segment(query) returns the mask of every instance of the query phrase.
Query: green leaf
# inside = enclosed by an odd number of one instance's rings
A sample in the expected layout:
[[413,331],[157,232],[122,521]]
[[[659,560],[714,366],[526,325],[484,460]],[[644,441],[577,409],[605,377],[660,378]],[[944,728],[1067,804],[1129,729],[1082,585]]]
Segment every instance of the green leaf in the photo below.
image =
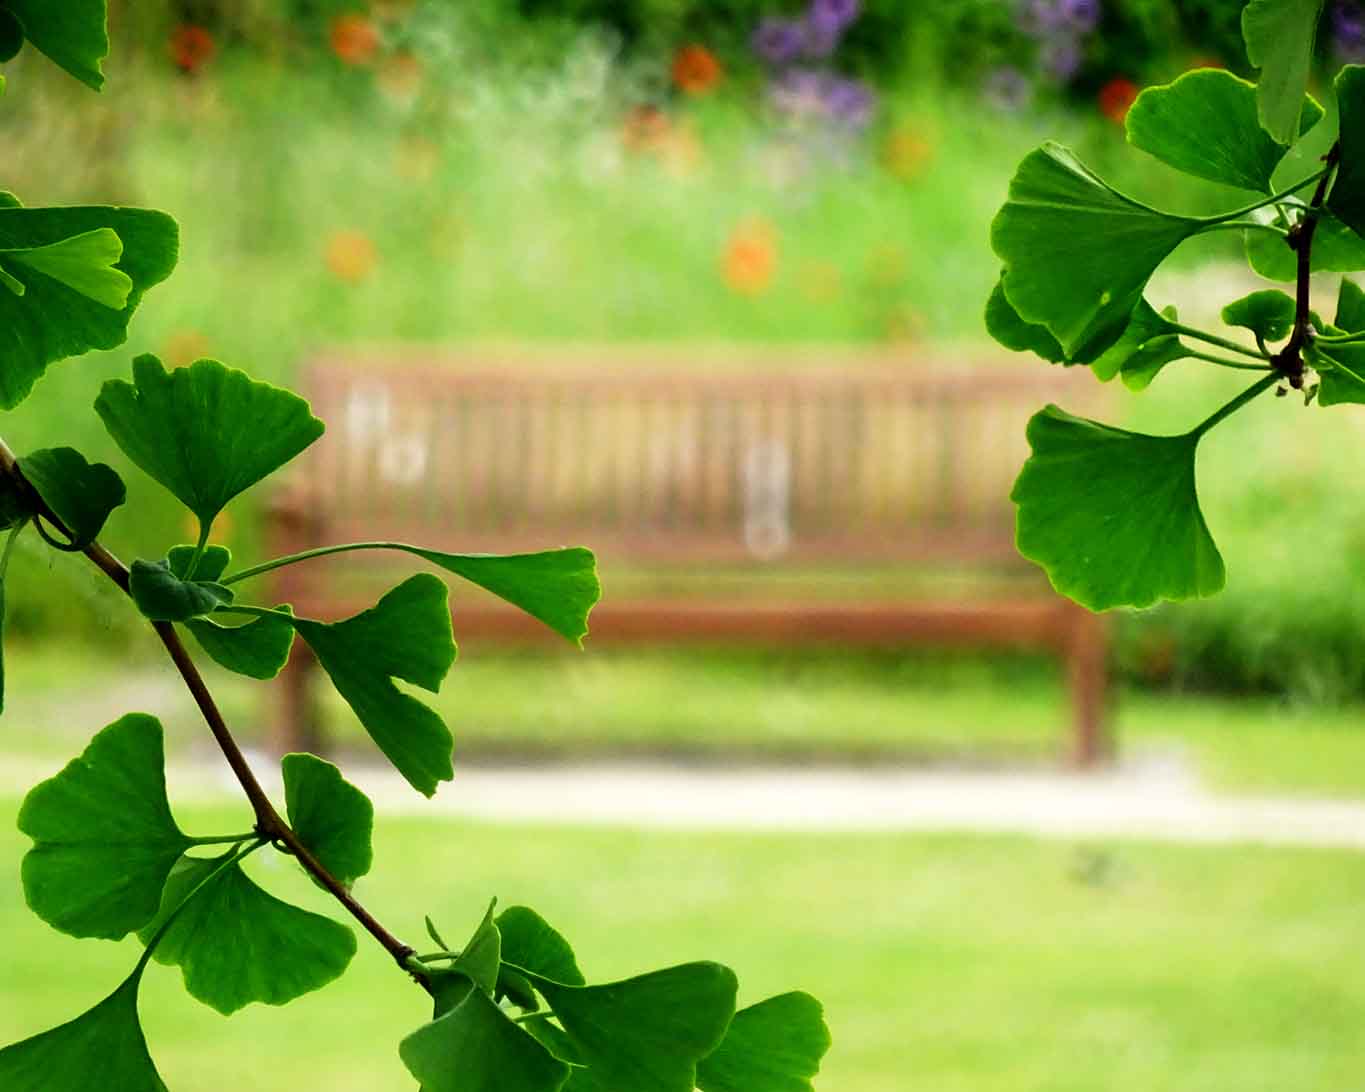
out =
[[[122,309],[113,309],[49,275],[33,272],[22,279],[26,291],[22,296],[0,289],[0,402],[0,409],[14,408],[26,397],[49,363],[97,349],[111,350],[126,341],[128,323],[146,291],[170,275],[178,257],[178,228],[174,220],[163,213],[146,210],[95,206],[29,209],[0,201],[0,251],[32,251],[104,228],[116,234],[124,249],[116,267],[133,282]],[[53,11],[66,6],[52,3]],[[48,0],[35,0],[48,7]]]
[[1004,347],[1017,352],[1031,352],[1050,363],[1070,363],[1057,340],[1044,325],[1027,322],[1021,318],[1004,293],[1003,276],[998,280],[986,305],[985,318],[986,329],[993,339]]
[[1277,290],[1262,290],[1248,295],[1224,307],[1220,316],[1225,324],[1248,329],[1265,341],[1275,341],[1288,336],[1294,325],[1296,310],[1295,300],[1286,294]]
[[717,1049],[733,1017],[737,984],[733,972],[719,964],[702,962],[683,965],[608,985],[570,986],[535,975],[534,982],[554,1012],[575,1051],[587,1067],[587,1086],[602,1092],[694,1092],[697,1063]]
[[303,843],[332,875],[348,888],[371,869],[372,857],[373,805],[364,793],[344,779],[336,766],[313,755],[300,753],[283,756],[281,766],[290,825]]
[[1010,186],[1009,197],[992,224],[992,246],[1005,265],[1003,292],[1024,322],[1045,325],[1070,359],[1108,346],[1122,334],[1153,272],[1180,242],[1201,230],[1201,221],[1159,212],[1122,195],[1089,171],[1066,149],[1049,142],[1023,160]]
[[62,284],[83,296],[113,310],[123,310],[133,286],[131,278],[115,266],[123,254],[123,245],[116,232],[106,226],[41,247],[0,250],[0,258],[9,263],[11,270],[21,267],[21,275],[9,274],[5,283],[18,295],[26,295],[27,278],[22,276],[22,271],[36,271]]
[[110,50],[106,27],[106,0],[62,0],[58,4],[48,0],[6,0],[6,5],[22,24],[28,41],[71,75],[96,91],[101,90],[104,82],[102,63]]
[[[1365,240],[1330,213],[1320,213],[1311,251],[1311,269],[1315,272],[1350,272],[1365,268]],[[1287,244],[1285,235],[1261,230],[1252,230],[1244,232],[1244,246],[1249,263],[1258,274],[1270,280],[1293,283],[1297,275],[1297,255]],[[1249,217],[1263,223],[1284,227],[1272,209],[1259,209]],[[1300,202],[1291,200],[1285,203],[1302,206]]]
[[[1305,359],[1319,374],[1318,405],[1325,407],[1341,404],[1365,404],[1365,344],[1353,344],[1334,346],[1310,342],[1304,348]],[[1340,333],[1335,327],[1329,327],[1327,332]]]
[[1339,289],[1334,325],[1343,331],[1349,333],[1358,333],[1365,332],[1365,292],[1353,281],[1348,278],[1342,278]]
[[[1256,87],[1222,69],[1203,68],[1187,73],[1168,85],[1149,88],[1139,95],[1125,117],[1128,142],[1175,168],[1198,177],[1249,190],[1273,193],[1271,177],[1288,149],[1288,141],[1277,141],[1258,121]],[[1305,132],[1322,119],[1323,109],[1309,96],[1304,97],[1299,132]]]
[[1106,382],[1131,368],[1131,360],[1153,347],[1159,348],[1170,345],[1176,328],[1173,324],[1174,310],[1167,308],[1170,317],[1157,311],[1143,298],[1138,303],[1120,337],[1091,363],[1091,368],[1097,377]]
[[1314,39],[1324,0],[1250,0],[1242,14],[1242,29],[1250,64],[1261,70],[1257,88],[1258,114],[1261,126],[1280,144],[1289,144],[1300,131],[1300,118],[1312,62]]
[[1152,339],[1129,357],[1121,366],[1120,375],[1123,383],[1129,390],[1138,391],[1145,390],[1167,364],[1190,357],[1190,351],[1174,334]]
[[[206,581],[215,582],[221,578],[231,561],[231,551],[224,546],[209,543],[204,549],[195,568],[195,578]],[[167,562],[169,570],[180,579],[189,579],[190,567],[199,551],[197,547],[189,545],[176,545],[167,552]]]
[[407,1037],[400,1045],[400,1058],[426,1092],[556,1092],[569,1077],[570,1068],[509,1019],[489,997],[471,985],[465,989],[463,998],[443,1015]]
[[140,964],[130,977],[105,1000],[72,1021],[0,1050],[0,1087],[7,1092],[74,1092],[98,1087],[119,1092],[167,1092],[149,1054],[138,1014],[137,997],[144,966]]
[[[294,627],[288,619],[272,615],[262,615],[243,625],[229,626],[207,617],[187,619],[184,623],[207,654],[222,667],[237,674],[263,681],[276,678],[288,661],[295,634]],[[293,612],[288,604],[273,608],[277,612],[288,614]]]
[[1119,606],[1147,607],[1161,599],[1180,600],[1217,593],[1224,586],[1225,567],[1200,511],[1195,485],[1196,433],[1164,438],[1133,433],[1075,417],[1052,405],[1032,417],[1026,432],[1033,452],[1016,481],[1010,497],[1017,506],[1017,545],[1021,554],[1044,567],[1056,591],[1097,612]]
[[720,1046],[697,1066],[697,1083],[702,1092],[811,1092],[822,1059],[832,1042],[820,1003],[807,993],[793,992],[777,996],[737,1012]]
[[196,515],[205,529],[229,501],[292,459],[322,435],[323,423],[311,415],[307,402],[288,391],[252,380],[244,373],[210,359],[168,373],[156,356],[144,355],[134,360],[134,384],[121,380],[106,381],[95,406],[113,438],[132,461],[171,492]]
[[27,902],[37,915],[57,929],[75,936],[117,939],[143,926],[157,913],[167,876],[191,843],[176,825],[166,797],[163,732],[159,721],[144,714],[128,714],[97,734],[81,756],[73,760],[59,774],[31,789],[19,812],[18,827],[36,843],[23,860],[22,877]]
[[451,967],[451,971],[471,981],[488,996],[492,997],[496,987],[501,960],[501,938],[499,929],[494,920],[495,898],[490,903],[480,924]]
[[535,553],[508,555],[474,554],[450,554],[409,546],[409,551],[487,590],[518,607],[566,638],[580,644],[588,632],[588,616],[601,594],[593,552],[580,547],[556,549]]
[[112,511],[126,502],[126,489],[120,477],[111,467],[101,463],[91,464],[76,450],[64,447],[36,451],[22,458],[19,465],[23,475],[72,534],[74,546],[84,548],[96,539]]
[[344,621],[328,624],[300,618],[293,621],[298,634],[307,642],[342,697],[347,701],[377,745],[414,788],[428,796],[433,795],[439,782],[453,777],[451,735],[439,716],[426,705],[394,686],[395,677],[436,693],[456,657],[446,586],[436,575],[422,573],[413,576],[386,594],[374,607]]
[[[0,63],[6,63],[14,58],[22,49],[25,39],[22,25],[14,14],[6,9],[0,8]],[[0,88],[1,94],[4,88]]]
[[[344,973],[357,948],[354,935],[344,925],[279,900],[261,889],[234,863],[212,876],[230,854],[214,859],[182,858],[167,881],[159,916],[138,933],[145,945],[174,911],[183,904],[152,953],[159,963],[180,966],[187,992],[226,1016],[255,1001],[280,1006],[330,983]],[[186,895],[198,888],[194,898],[185,903]]]
[[545,978],[569,985],[584,985],[585,980],[576,962],[575,954],[566,939],[533,910],[523,906],[512,906],[498,916],[496,921],[501,937],[501,967],[498,974],[496,997],[507,996],[523,1009],[532,1010],[537,1007],[532,985],[523,975],[507,965],[512,964]]
[[136,558],[130,568],[129,593],[142,614],[153,621],[183,621],[208,614],[220,606],[231,604],[234,594],[230,588],[210,581],[185,581],[172,572],[166,560],[151,562]]
[[[1347,65],[1339,72],[1334,83],[1340,114],[1340,137],[1341,155],[1337,176],[1327,200],[1327,207],[1359,236],[1365,236],[1365,65]],[[1314,250],[1318,244],[1315,233]]]

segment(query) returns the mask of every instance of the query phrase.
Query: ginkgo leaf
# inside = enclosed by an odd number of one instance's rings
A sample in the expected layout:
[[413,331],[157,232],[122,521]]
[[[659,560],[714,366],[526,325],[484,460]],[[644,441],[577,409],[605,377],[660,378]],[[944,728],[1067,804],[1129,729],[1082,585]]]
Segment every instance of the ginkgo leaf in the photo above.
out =
[[166,883],[159,916],[138,932],[145,944],[175,912],[152,954],[160,963],[180,966],[187,992],[225,1016],[255,1001],[279,1006],[330,983],[344,973],[357,948],[354,934],[342,924],[274,898],[253,882],[236,863],[222,867],[229,854],[216,859],[182,858]]
[[0,262],[10,265],[7,284],[18,296],[26,295],[29,280],[28,271],[40,273],[93,301],[114,310],[123,310],[133,286],[132,279],[115,265],[122,257],[123,245],[116,232],[106,226],[41,247],[0,250]]
[[[1348,344],[1335,346],[1311,342],[1305,346],[1304,355],[1307,362],[1318,374],[1319,380],[1318,405],[1325,407],[1342,404],[1365,404],[1365,343]],[[1327,327],[1328,333],[1342,333],[1335,327]]]
[[[231,561],[231,552],[225,545],[207,544],[201,554],[197,547],[189,545],[176,545],[167,552],[167,566],[172,574],[183,580],[194,579],[212,582],[219,581]],[[192,564],[194,568],[193,577],[190,571]]]
[[[1334,83],[1340,115],[1340,159],[1337,176],[1327,200],[1327,207],[1359,236],[1365,236],[1365,65],[1347,65],[1339,72]],[[1318,246],[1315,234],[1314,249]]]
[[[1319,214],[1310,255],[1311,270],[1315,272],[1348,272],[1365,268],[1365,239],[1329,212],[1325,210]],[[1286,234],[1261,230],[1249,230],[1244,233],[1244,248],[1249,264],[1260,275],[1270,280],[1291,283],[1297,278],[1297,253],[1288,245]],[[1250,219],[1285,229],[1272,209],[1260,209],[1250,214]],[[1289,199],[1285,203],[1302,207],[1300,202]]]
[[[1149,88],[1139,95],[1125,117],[1128,142],[1181,171],[1216,182],[1251,190],[1272,192],[1272,175],[1288,149],[1288,142],[1278,141],[1259,124],[1255,86],[1222,69],[1204,68],[1184,74],[1171,84]],[[1305,132],[1322,119],[1323,109],[1310,97],[1305,95],[1298,131]]]
[[1173,362],[1190,357],[1190,350],[1174,335],[1166,335],[1151,339],[1124,361],[1120,368],[1120,378],[1128,390],[1139,391],[1146,389],[1165,366]]
[[1178,600],[1214,594],[1224,586],[1224,564],[1200,510],[1195,484],[1196,433],[1167,437],[1138,434],[1079,418],[1051,405],[1031,418],[1026,435],[1033,450],[1010,493],[1017,509],[1017,545],[1021,554],[1043,566],[1056,591],[1097,612],[1119,606],[1147,607],[1161,599]]
[[322,435],[324,424],[312,415],[307,402],[291,392],[263,383],[211,359],[167,372],[156,356],[144,355],[134,360],[134,383],[114,379],[105,383],[95,405],[108,431],[130,460],[171,492],[199,518],[201,528],[206,528],[229,501],[288,462]]
[[106,0],[61,0],[60,4],[47,0],[6,0],[6,6],[19,19],[29,42],[72,76],[96,91],[103,87],[102,63],[110,50],[106,27]]
[[113,510],[126,502],[126,489],[120,477],[111,467],[101,463],[91,464],[76,450],[64,447],[36,451],[19,459],[21,472],[43,500],[73,535],[72,545],[83,548],[95,540]]
[[[146,210],[96,206],[28,209],[8,200],[0,202],[0,251],[32,251],[104,229],[114,232],[123,247],[115,267],[132,282],[123,307],[113,308],[48,275],[21,270],[22,297],[9,288],[0,291],[0,409],[11,409],[23,400],[50,363],[96,349],[112,349],[125,342],[128,323],[146,291],[170,275],[178,257],[178,226],[167,214]],[[37,2],[55,11],[65,6]]]
[[130,567],[129,594],[143,615],[152,621],[182,621],[207,615],[219,607],[231,604],[234,594],[231,589],[211,581],[185,581],[172,572],[166,560],[151,562],[136,558]]
[[1153,272],[1180,242],[1203,229],[1203,221],[1160,212],[1122,195],[1092,173],[1066,149],[1049,142],[1024,159],[1010,185],[1009,197],[992,224],[991,245],[1004,264],[1003,291],[1023,321],[1044,325],[1058,341],[1068,358],[1106,347],[1122,334]]
[[502,964],[498,973],[496,997],[507,996],[523,1009],[534,1010],[537,1005],[531,982],[508,964],[523,968],[537,975],[568,985],[582,985],[586,982],[576,962],[574,951],[565,938],[532,909],[524,906],[512,906],[499,915],[495,921],[500,931]]
[[36,843],[23,860],[22,874],[26,900],[37,915],[57,929],[76,936],[116,939],[142,927],[157,913],[167,876],[191,843],[177,825],[171,813],[165,789],[163,732],[159,721],[144,714],[129,714],[100,731],[81,755],[59,773],[30,791],[19,813],[18,827]]
[[820,1003],[807,993],[793,992],[774,997],[736,1012],[721,1044],[697,1066],[697,1087],[704,1092],[813,1092],[813,1080],[832,1041]]
[[720,964],[702,962],[688,964],[605,985],[571,986],[537,976],[532,980],[553,1011],[576,1054],[586,1068],[587,1086],[602,1092],[695,1092],[698,1062],[713,1052],[722,1040],[734,1014],[737,983],[733,972]]
[[496,900],[492,900],[475,932],[461,950],[458,957],[452,964],[452,970],[466,977],[491,998],[495,990],[502,958],[500,930],[494,920]]
[[370,870],[372,860],[373,805],[364,793],[344,779],[336,765],[310,754],[298,753],[284,756],[281,765],[289,823],[301,841],[331,875],[348,887]]
[[1350,333],[1358,333],[1365,332],[1365,291],[1349,278],[1342,278],[1339,287],[1336,313],[1334,319],[1334,325],[1343,331]]
[[398,1049],[404,1064],[426,1092],[557,1092],[569,1077],[569,1066],[552,1055],[541,1043],[519,1027],[483,992],[467,981],[461,999],[440,1017],[405,1038]]
[[415,789],[431,797],[440,781],[453,777],[451,734],[435,711],[393,685],[395,677],[436,693],[456,657],[446,586],[436,575],[421,573],[410,578],[386,594],[374,607],[349,619],[329,624],[298,618],[292,623],[377,745]]
[[1312,62],[1314,39],[1324,0],[1251,0],[1242,11],[1242,29],[1249,62],[1261,72],[1257,85],[1258,117],[1263,128],[1280,144],[1289,144],[1299,132],[1301,113]]
[[64,1024],[0,1050],[0,1087],[7,1092],[76,1092],[96,1087],[125,1092],[168,1092],[150,1057],[138,1013],[138,992],[144,968],[141,964],[110,996],[80,1016]]
[[1091,363],[1092,370],[1098,378],[1106,382],[1123,373],[1131,373],[1134,368],[1133,361],[1155,352],[1159,353],[1178,341],[1175,335],[1174,308],[1167,308],[1164,314],[1157,311],[1143,298],[1138,302],[1121,336]]
[[222,667],[237,674],[263,681],[277,677],[288,661],[295,635],[293,623],[279,615],[293,613],[288,604],[273,607],[275,613],[254,618],[245,624],[234,626],[223,624],[211,617],[190,618],[183,622],[207,654]]
[[1296,307],[1295,300],[1279,290],[1268,289],[1249,294],[1224,307],[1221,314],[1223,323],[1248,329],[1266,341],[1275,341],[1287,336],[1294,326]]
[[1003,292],[1003,275],[997,282],[987,303],[985,314],[986,329],[993,339],[1006,348],[1018,352],[1031,352],[1051,363],[1070,363],[1057,340],[1045,326],[1023,320]]

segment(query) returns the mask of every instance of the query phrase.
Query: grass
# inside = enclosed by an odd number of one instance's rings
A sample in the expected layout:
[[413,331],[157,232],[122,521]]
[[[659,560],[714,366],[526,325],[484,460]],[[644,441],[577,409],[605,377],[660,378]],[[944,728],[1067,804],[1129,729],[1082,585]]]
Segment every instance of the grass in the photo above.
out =
[[[1066,750],[1069,719],[1066,694],[1053,664],[1026,658],[993,660],[953,656],[723,650],[517,654],[469,646],[438,697],[424,696],[446,717],[457,737],[457,760],[637,754],[716,760],[1019,763],[1055,762]],[[1360,706],[1289,703],[1281,699],[1154,693],[1125,688],[1117,695],[1114,724],[1125,756],[1134,760],[1182,758],[1215,788],[1228,791],[1351,796],[1365,795],[1365,737]],[[95,651],[76,653],[70,645],[12,643],[8,651],[7,750],[58,760],[68,757],[119,710],[144,710],[163,717],[175,748],[212,756],[211,745],[179,680],[149,645],[142,669],[129,676],[120,660]],[[268,715],[263,687],[210,668],[211,687],[244,739],[262,742]],[[376,755],[351,713],[329,688],[320,685],[326,725],[356,760],[371,761]]]
[[[405,936],[418,933],[424,911],[452,934],[472,927],[489,893],[533,904],[572,938],[590,979],[608,980],[690,958],[718,958],[738,969],[744,1002],[795,987],[822,998],[836,1039],[819,1087],[847,1092],[910,1088],[952,1092],[1261,1092],[1353,1088],[1365,1061],[1365,957],[1355,940],[1365,887],[1365,861],[1353,854],[1148,846],[1080,847],[1007,838],[693,836],[382,820],[377,837],[378,869],[357,889],[364,902]],[[425,1017],[425,1005],[373,945],[364,942],[351,971],[340,983],[280,1011],[255,1006],[227,1022],[184,996],[173,970],[153,969],[141,1005],[154,1055],[169,1086],[182,1092],[309,1087],[339,1092],[408,1087],[394,1048]],[[0,884],[0,929],[8,939],[0,971],[0,1039],[27,1035],[76,1014],[111,989],[133,960],[133,946],[74,941],[54,935],[26,914],[13,883]],[[321,909],[322,897],[271,857],[256,870],[274,890]],[[188,829],[216,830],[236,816],[181,809]],[[0,823],[0,860],[17,860],[23,840]],[[1095,853],[1109,862],[1102,883],[1081,881]]]

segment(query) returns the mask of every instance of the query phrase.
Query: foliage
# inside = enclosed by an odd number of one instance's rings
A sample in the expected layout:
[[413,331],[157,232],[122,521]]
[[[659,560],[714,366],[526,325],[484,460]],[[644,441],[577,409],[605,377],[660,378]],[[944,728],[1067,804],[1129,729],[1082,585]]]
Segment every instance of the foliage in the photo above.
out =
[[[69,1023],[0,1050],[0,1085],[8,1089],[78,1089],[96,1072],[113,1088],[164,1090],[140,1028],[136,995],[150,961],[179,966],[188,993],[225,1016],[253,1003],[282,1005],[325,986],[346,972],[358,945],[350,927],[272,895],[243,869],[249,857],[269,847],[289,856],[434,999],[433,1019],[402,1042],[400,1057],[425,1088],[553,1091],[568,1084],[608,1092],[689,1092],[700,1083],[719,1092],[731,1074],[744,1074],[754,1092],[807,1088],[829,1041],[819,1005],[806,999],[780,1021],[736,1013],[737,980],[719,963],[693,963],[606,985],[585,985],[568,942],[532,911],[488,912],[468,943],[451,950],[428,923],[438,950],[421,956],[376,920],[350,890],[372,867],[373,806],[334,766],[306,754],[284,758],[285,815],[266,796],[175,628],[182,623],[221,666],[252,678],[270,678],[284,666],[297,636],[306,642],[388,760],[426,796],[452,775],[450,730],[433,710],[395,685],[395,678],[437,692],[456,657],[446,584],[430,572],[411,576],[358,616],[330,623],[250,601],[238,585],[280,567],[351,549],[405,551],[497,594],[577,644],[600,592],[593,555],[581,548],[502,556],[445,554],[402,543],[352,543],[266,561],[230,574],[231,553],[209,539],[225,506],[307,449],[325,430],[302,398],[209,359],[168,371],[154,355],[133,361],[132,379],[105,382],[94,407],[116,446],[197,521],[197,541],[124,566],[96,538],[128,494],[118,472],[67,447],[46,448],[18,459],[0,442],[0,529],[10,530],[0,571],[0,622],[8,550],[30,524],[52,549],[83,553],[150,622],[195,699],[250,808],[245,832],[191,836],[180,830],[167,800],[162,725],[145,714],[127,714],[97,734],[81,756],[28,794],[18,825],[34,842],[21,868],[26,901],[38,917],[71,936],[118,939],[135,932],[145,948],[129,977],[105,1000]],[[141,294],[168,276],[177,258],[178,228],[162,213],[120,208],[28,209],[5,194],[0,208],[0,407],[18,406],[50,364],[122,341]],[[11,57],[24,41],[97,90],[107,47],[103,0],[55,6],[28,0],[2,0],[0,46]],[[503,954],[500,920],[508,926],[511,961]]]
[[[1321,4],[1316,0],[1252,0],[1242,16],[1249,57],[1262,73],[1255,87],[1224,71],[1197,72],[1142,93],[1127,116],[1129,142],[1179,170],[1256,195],[1247,205],[1205,217],[1178,216],[1139,203],[1119,193],[1062,147],[1047,144],[1022,162],[992,229],[992,246],[1003,264],[1000,285],[987,306],[987,328],[1009,348],[1029,350],[1051,363],[1090,366],[1100,379],[1111,379],[1113,352],[1120,351],[1119,373],[1136,368],[1145,383],[1175,360],[1189,360],[1261,374],[1245,391],[1192,427],[1171,437],[1126,432],[1071,416],[1053,405],[1035,416],[1027,432],[1032,451],[1013,491],[1020,552],[1043,566],[1056,589],[1093,610],[1210,596],[1224,585],[1224,564],[1205,522],[1196,485],[1196,451],[1206,434],[1271,387],[1304,392],[1303,405],[1365,402],[1365,360],[1360,360],[1360,290],[1344,280],[1333,323],[1326,323],[1311,306],[1310,275],[1315,268],[1365,269],[1365,239],[1357,234],[1359,187],[1353,181],[1365,155],[1365,140],[1358,131],[1365,108],[1365,70],[1347,65],[1334,81],[1341,130],[1318,170],[1288,160],[1292,146],[1318,125],[1333,124],[1306,91]],[[1145,296],[1150,278],[1182,241],[1226,229],[1243,233],[1254,269],[1263,245],[1291,253],[1295,296],[1267,290],[1227,304],[1222,319],[1242,340],[1178,323],[1171,310],[1159,322]],[[1313,248],[1320,221],[1331,212],[1339,222],[1330,251]]]

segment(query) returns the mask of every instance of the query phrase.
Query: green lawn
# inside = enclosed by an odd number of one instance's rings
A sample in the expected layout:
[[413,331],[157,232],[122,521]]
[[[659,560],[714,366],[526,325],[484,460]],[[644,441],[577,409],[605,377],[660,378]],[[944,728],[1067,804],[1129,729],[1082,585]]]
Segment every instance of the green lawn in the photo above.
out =
[[[1054,664],[1026,659],[728,651],[513,654],[467,643],[440,696],[430,698],[455,731],[458,758],[648,754],[796,760],[1055,762],[1068,741],[1068,699]],[[1357,705],[1296,705],[1269,698],[1224,698],[1127,690],[1116,696],[1115,721],[1121,747],[1129,758],[1184,756],[1214,786],[1232,791],[1365,795],[1365,710]],[[79,751],[91,734],[125,710],[151,711],[165,719],[174,748],[205,750],[211,746],[188,697],[161,653],[148,643],[139,672],[127,677],[119,662],[76,645],[9,643],[5,750],[61,759]],[[230,721],[247,740],[262,740],[268,711],[263,686],[211,669],[207,672]],[[344,748],[366,761],[376,756],[359,725],[335,693],[322,685],[327,722]]]
[[[738,969],[744,1001],[797,987],[822,997],[836,1040],[819,1087],[839,1092],[923,1089],[938,1092],[1276,1092],[1357,1087],[1365,1060],[1365,954],[1356,941],[1365,893],[1365,858],[1344,853],[1176,848],[1132,844],[1114,848],[1104,883],[1081,882],[1080,856],[1097,848],[1005,838],[707,836],[626,833],[383,820],[379,825],[377,871],[357,888],[362,899],[404,936],[418,935],[426,911],[453,934],[474,924],[488,895],[534,904],[573,939],[589,976],[602,981],[673,962],[711,956]],[[213,1092],[232,1087],[366,1092],[408,1087],[395,1054],[397,1040],[423,1020],[423,1001],[373,945],[364,942],[350,974],[337,985],[281,1011],[255,1006],[227,1022],[182,994],[174,971],[153,968],[142,1004],[154,1056],[175,1092]],[[134,957],[132,946],[61,938],[26,914],[13,881],[1,885],[0,1038],[22,1037],[73,1015],[113,986]],[[322,909],[323,898],[271,857],[255,870],[275,889]],[[241,821],[236,814],[184,812],[184,825],[202,833]],[[0,858],[11,868],[26,843],[0,822]]]

